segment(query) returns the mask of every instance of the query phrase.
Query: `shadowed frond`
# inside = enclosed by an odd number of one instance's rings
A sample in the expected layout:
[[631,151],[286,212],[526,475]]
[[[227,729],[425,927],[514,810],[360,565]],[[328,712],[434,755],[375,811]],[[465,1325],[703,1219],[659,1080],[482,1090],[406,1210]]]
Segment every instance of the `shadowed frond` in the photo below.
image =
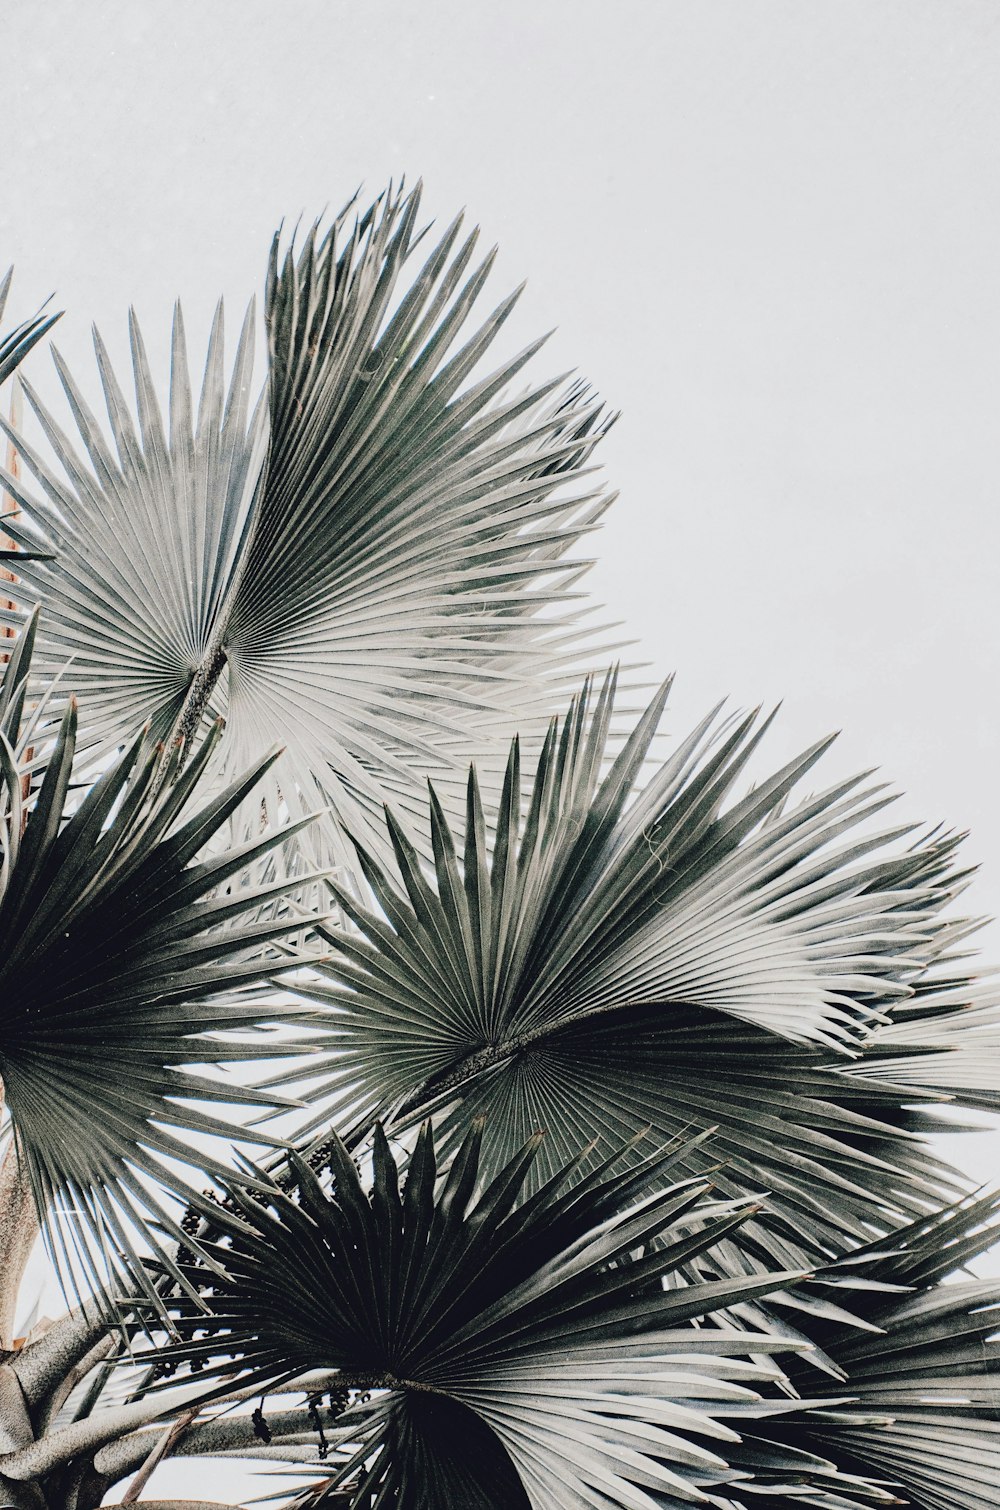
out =
[[[352,1406],[337,1426],[327,1494],[346,1486],[353,1506],[398,1504],[416,1510],[468,1504],[498,1510],[559,1505],[649,1510],[706,1501],[702,1488],[730,1477],[723,1454],[736,1436],[716,1416],[735,1402],[754,1410],[761,1388],[783,1377],[766,1355],[782,1349],[774,1337],[690,1326],[692,1319],[781,1284],[788,1275],[665,1287],[676,1268],[746,1220],[749,1203],[705,1202],[706,1182],[663,1183],[679,1150],[667,1150],[620,1174],[613,1159],[581,1179],[579,1161],[517,1205],[540,1140],[532,1139],[484,1189],[479,1179],[479,1130],[470,1132],[440,1182],[429,1124],[419,1133],[404,1183],[380,1128],[375,1133],[370,1194],[340,1140],[331,1142],[329,1175],[318,1175],[296,1156],[284,1189],[258,1169],[249,1188],[229,1180],[231,1210],[217,1217],[223,1237],[207,1250],[227,1275],[211,1275],[210,1318],[195,1309],[176,1323],[202,1334],[159,1355],[209,1364],[202,1377],[241,1365],[258,1387],[320,1369],[328,1387],[342,1383],[373,1396]],[[656,1195],[641,1194],[655,1180]]]
[[224,380],[221,312],[215,324],[197,413],[188,377],[183,325],[175,316],[168,417],[162,415],[138,326],[130,322],[138,426],[98,338],[97,354],[113,445],[58,355],[58,371],[86,452],[83,459],[33,389],[25,390],[59,468],[21,436],[15,443],[41,488],[37,495],[7,478],[26,515],[16,528],[17,543],[55,559],[22,562],[20,601],[47,606],[39,662],[48,671],[72,657],[90,736],[110,745],[147,720],[158,736],[196,733],[206,709],[225,713],[230,763],[241,769],[276,739],[288,748],[270,787],[270,800],[317,806],[317,783],[338,816],[384,847],[380,808],[387,797],[404,812],[423,814],[422,783],[427,772],[458,795],[472,754],[489,770],[516,726],[539,728],[564,697],[582,653],[575,587],[582,564],[567,557],[609,502],[587,465],[606,423],[584,386],[559,380],[513,391],[538,342],[484,377],[479,370],[517,297],[508,298],[478,327],[473,316],[493,258],[475,261],[476,233],[463,235],[459,219],[417,260],[419,194],[389,191],[363,215],[341,214],[325,234],[317,227],[282,257],[275,241],[265,297],[269,366],[265,398],[251,414],[252,315],[243,326],[228,392]]
[[268,832],[251,845],[204,860],[200,852],[250,790],[272,755],[198,811],[188,805],[216,743],[217,730],[199,748],[183,773],[138,738],[77,803],[70,796],[78,713],[71,698],[33,786],[26,783],[25,746],[41,738],[37,708],[26,714],[27,675],[35,632],[34,618],[14,646],[0,690],[0,1069],[18,1155],[27,1166],[40,1215],[49,1211],[57,1257],[75,1251],[92,1281],[133,1253],[137,1233],[148,1218],[171,1222],[149,1181],[186,1191],[171,1161],[215,1169],[218,1162],[184,1140],[191,1133],[233,1137],[233,1123],[211,1113],[205,1103],[272,1107],[284,1098],[221,1076],[192,1074],[185,1065],[214,1066],[288,1051],[268,1034],[226,1036],[287,1015],[263,983],[289,960],[275,945],[302,925],[280,906],[282,886],[251,884],[249,868],[288,835],[289,828]]
[[[537,1126],[548,1133],[536,1170],[546,1173],[594,1137],[625,1141],[647,1125],[660,1137],[718,1126],[711,1153],[726,1163],[719,1180],[732,1194],[765,1187],[800,1260],[868,1240],[873,1220],[894,1225],[962,1187],[916,1136],[921,1114],[901,1112],[902,1092],[877,1080],[855,1081],[841,1073],[952,935],[938,914],[951,893],[946,839],[886,858],[879,854],[900,832],[861,828],[887,801],[884,790],[854,779],[790,805],[787,799],[825,747],[819,743],[738,801],[729,794],[763,732],[751,717],[721,731],[707,719],[641,790],[635,788],[666,694],[658,697],[601,780],[613,690],[609,679],[592,705],[585,694],[549,732],[530,798],[522,807],[516,743],[511,754],[498,820],[490,838],[474,772],[462,845],[432,792],[433,882],[397,825],[390,824],[403,890],[369,854],[361,862],[381,912],[367,912],[337,893],[355,927],[329,931],[340,956],[323,969],[333,981],[307,993],[330,1010],[324,1022],[335,1046],[329,1081],[342,1117],[393,1116],[398,1124],[430,1103],[448,1107],[441,1124],[445,1140],[485,1116],[487,1157],[500,1165]],[[773,1256],[786,1265],[792,1254],[779,1246]]]

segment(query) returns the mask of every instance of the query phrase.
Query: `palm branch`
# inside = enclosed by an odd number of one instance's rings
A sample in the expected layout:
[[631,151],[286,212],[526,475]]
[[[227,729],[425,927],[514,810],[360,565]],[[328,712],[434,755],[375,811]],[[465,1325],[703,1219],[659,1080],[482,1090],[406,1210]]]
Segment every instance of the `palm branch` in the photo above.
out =
[[[241,1368],[240,1387],[264,1392],[297,1377],[319,1392],[340,1387],[365,1392],[330,1429],[334,1451],[318,1503],[369,1505],[513,1507],[517,1506],[670,1507],[704,1500],[703,1488],[731,1476],[721,1452],[737,1437],[716,1419],[734,1401],[754,1409],[760,1388],[782,1376],[766,1357],[784,1346],[774,1335],[691,1327],[691,1320],[783,1284],[784,1273],[667,1287],[664,1280],[745,1220],[753,1203],[707,1201],[707,1181],[664,1182],[682,1150],[672,1147],[616,1174],[614,1157],[585,1174],[579,1158],[518,1205],[541,1141],[536,1136],[484,1187],[479,1177],[480,1128],[470,1130],[440,1182],[430,1124],[423,1125],[404,1179],[379,1127],[375,1131],[370,1195],[343,1143],[331,1140],[328,1170],[317,1172],[294,1153],[285,1182],[252,1167],[249,1184],[228,1178],[228,1203],[213,1216],[219,1238],[201,1244],[215,1261],[205,1311],[181,1304],[173,1324],[193,1336],[158,1353],[165,1362],[194,1361],[205,1379]],[[268,1453],[278,1460],[295,1448],[294,1422],[277,1419],[268,1429]]]
[[[183,773],[139,736],[79,800],[72,789],[77,720],[76,700],[70,699],[45,753],[45,705],[31,704],[28,678],[37,622],[34,617],[16,641],[0,682],[0,1072],[18,1158],[27,1169],[40,1215],[51,1214],[56,1257],[70,1264],[64,1236],[73,1234],[85,1281],[97,1281],[107,1267],[120,1274],[151,1218],[177,1231],[156,1187],[187,1191],[187,1180],[175,1167],[222,1168],[212,1155],[189,1145],[190,1134],[233,1137],[233,1123],[206,1109],[206,1103],[273,1107],[285,1098],[218,1073],[224,1064],[288,1051],[269,1033],[245,1034],[260,1023],[279,1024],[287,1014],[265,982],[290,961],[277,945],[302,923],[280,905],[285,883],[251,884],[250,869],[295,830],[275,828],[244,847],[203,860],[200,854],[275,757],[272,753],[203,807],[191,803],[217,741],[218,729],[203,742]],[[184,1068],[197,1062],[210,1070],[206,1076]]]
[[[98,337],[97,357],[113,444],[57,353],[56,365],[86,456],[81,454],[31,387],[27,395],[63,475],[22,435],[15,442],[40,491],[4,479],[26,515],[12,531],[21,547],[50,559],[21,561],[19,602],[46,604],[37,663],[49,675],[72,657],[88,738],[112,747],[146,721],[158,738],[196,733],[207,710],[227,717],[229,764],[240,769],[276,740],[288,748],[273,777],[270,800],[317,806],[317,794],[378,847],[383,800],[420,813],[425,773],[461,793],[462,771],[473,753],[488,767],[516,726],[543,728],[582,653],[574,584],[583,567],[570,553],[609,502],[590,476],[589,457],[605,426],[599,405],[579,383],[545,382],[513,391],[539,341],[482,377],[480,368],[516,300],[508,297],[477,327],[472,318],[493,258],[475,261],[477,234],[463,235],[460,218],[418,259],[420,189],[387,193],[353,220],[350,205],[324,234],[315,226],[299,247],[272,248],[266,295],[268,370],[264,396],[252,406],[253,315],[244,321],[227,390],[219,308],[197,405],[188,378],[184,323],[174,315],[169,414],[162,414],[138,324],[130,322],[137,423]],[[341,831],[334,854],[350,860]]]
[[717,1126],[710,1153],[693,1148],[691,1174],[721,1157],[720,1186],[734,1196],[764,1187],[772,1193],[771,1252],[777,1262],[812,1262],[868,1240],[873,1220],[888,1230],[963,1188],[918,1134],[932,1123],[914,1102],[934,1105],[941,1092],[848,1073],[925,972],[944,958],[958,928],[940,915],[961,880],[950,870],[954,840],[940,835],[898,854],[890,845],[900,832],[869,827],[888,797],[861,778],[788,803],[826,744],[816,745],[737,801],[728,797],[764,731],[751,716],[724,730],[706,720],[642,789],[635,790],[666,694],[658,696],[608,771],[601,777],[614,689],[610,678],[596,699],[583,695],[549,731],[529,800],[522,804],[516,742],[512,749],[498,820],[490,835],[473,772],[463,842],[431,792],[434,877],[429,879],[401,829],[389,819],[402,888],[362,846],[361,866],[381,910],[367,911],[334,886],[352,925],[327,930],[338,955],[322,970],[330,981],[308,989],[332,1043],[328,1105],[361,1128],[374,1116],[391,1117],[400,1128],[430,1105],[441,1107],[444,1147],[453,1147],[473,1119],[486,1118],[486,1159],[499,1167],[536,1127],[547,1131],[535,1176],[543,1180],[579,1146],[595,1138],[624,1142],[649,1125],[659,1138]]

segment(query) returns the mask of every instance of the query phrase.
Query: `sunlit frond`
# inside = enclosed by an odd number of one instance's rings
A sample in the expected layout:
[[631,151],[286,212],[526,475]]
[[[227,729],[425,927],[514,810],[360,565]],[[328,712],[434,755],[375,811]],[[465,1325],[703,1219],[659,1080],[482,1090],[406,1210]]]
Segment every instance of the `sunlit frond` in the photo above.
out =
[[130,319],[138,427],[115,375],[103,343],[95,333],[98,366],[113,440],[111,444],[57,351],[56,367],[87,454],[83,460],[30,385],[24,389],[65,478],[25,436],[14,437],[23,461],[42,486],[30,499],[23,483],[7,477],[7,486],[26,511],[9,532],[27,550],[42,542],[51,559],[22,565],[17,595],[25,604],[45,603],[45,616],[36,653],[37,670],[51,677],[72,659],[74,684],[85,709],[85,732],[112,748],[148,722],[155,738],[165,738],[177,724],[194,677],[212,653],[248,521],[249,508],[265,450],[265,415],[249,415],[253,342],[252,311],[244,321],[228,391],[225,382],[221,307],[215,317],[199,404],[195,405],[189,382],[183,321],[178,307],[174,315],[169,416],[163,419],[137,321]]
[[112,442],[58,355],[57,368],[86,455],[82,457],[33,388],[26,389],[46,445],[14,437],[37,489],[5,479],[25,514],[12,533],[23,548],[52,558],[22,561],[17,597],[24,606],[45,602],[38,664],[49,673],[72,656],[89,738],[111,747],[143,722],[190,737],[213,709],[228,718],[228,761],[238,770],[277,740],[288,748],[265,793],[271,805],[332,803],[335,852],[349,860],[341,818],[385,853],[380,807],[387,797],[405,813],[422,813],[425,776],[459,795],[469,757],[496,767],[513,729],[541,729],[574,680],[584,652],[576,589],[582,566],[574,550],[608,503],[588,464],[607,422],[585,385],[561,380],[516,388],[540,341],[483,376],[482,366],[517,297],[506,298],[481,325],[474,319],[493,255],[475,261],[477,233],[462,234],[460,219],[417,257],[420,192],[389,191],[362,215],[348,208],[325,233],[316,226],[299,247],[273,248],[265,309],[269,363],[263,401],[251,404],[252,312],[244,323],[227,389],[220,313],[214,325],[200,401],[191,392],[181,314],[175,315],[168,415],[163,415],[137,323],[130,322],[137,421],[97,337],[98,364]]

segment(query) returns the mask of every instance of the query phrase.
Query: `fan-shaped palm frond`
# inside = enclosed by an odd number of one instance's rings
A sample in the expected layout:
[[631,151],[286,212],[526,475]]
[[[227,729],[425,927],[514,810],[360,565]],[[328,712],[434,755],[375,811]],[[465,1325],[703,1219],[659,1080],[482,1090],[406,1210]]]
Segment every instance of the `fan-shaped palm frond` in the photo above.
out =
[[[227,399],[223,378],[221,313],[213,329],[200,405],[195,422],[187,376],[183,324],[177,310],[174,327],[170,438],[167,442],[140,333],[131,321],[141,437],[137,433],[102,342],[95,334],[98,361],[117,451],[116,456],[56,351],[54,357],[90,458],[89,470],[43,408],[43,424],[67,473],[62,483],[25,436],[13,436],[23,460],[41,479],[45,497],[27,505],[27,519],[15,523],[17,543],[29,548],[42,539],[53,560],[24,567],[18,596],[27,603],[45,601],[47,618],[38,645],[38,666],[51,676],[73,657],[75,686],[86,700],[88,725],[113,747],[147,722],[158,739],[170,733],[194,673],[202,663],[232,570],[232,557],[246,523],[254,434],[247,415],[253,340],[249,320],[245,323]],[[24,485],[7,478],[12,494],[25,505]],[[28,384],[28,397],[41,408]]]
[[776,1260],[791,1263],[788,1236],[812,1259],[869,1239],[873,1220],[892,1226],[962,1187],[917,1137],[921,1114],[900,1107],[929,1093],[848,1078],[841,1069],[953,936],[938,914],[952,892],[949,838],[939,838],[902,854],[877,855],[898,832],[853,832],[887,802],[882,789],[851,780],[789,807],[785,799],[823,751],[820,743],[736,802],[725,801],[761,734],[751,718],[714,735],[707,720],[635,797],[633,791],[663,704],[660,695],[602,781],[600,775],[613,692],[609,680],[589,717],[586,695],[550,730],[524,814],[514,745],[492,844],[473,773],[462,851],[432,794],[433,885],[398,827],[391,826],[405,894],[370,855],[362,866],[382,911],[368,912],[339,895],[356,928],[329,932],[341,956],[325,968],[334,981],[308,993],[333,1011],[325,1019],[336,1049],[330,1073],[335,1099],[359,1119],[448,1103],[442,1130],[457,1139],[473,1117],[486,1117],[488,1159],[500,1165],[535,1127],[548,1133],[538,1169],[543,1176],[591,1137],[626,1139],[648,1124],[666,1138],[689,1126],[719,1129],[711,1150],[727,1164],[720,1180],[730,1192],[769,1188],[786,1237],[772,1232]]
[[132,1249],[136,1230],[150,1214],[170,1223],[147,1179],[185,1189],[170,1161],[217,1167],[209,1154],[194,1152],[178,1132],[233,1136],[233,1124],[203,1109],[206,1102],[274,1106],[281,1096],[185,1070],[190,1063],[210,1066],[283,1052],[269,1033],[232,1039],[225,1032],[285,1018],[271,991],[262,995],[258,986],[289,960],[272,945],[302,925],[279,906],[282,886],[249,884],[249,867],[290,833],[280,828],[237,850],[200,861],[203,848],[253,786],[273,755],[198,811],[187,807],[217,739],[207,738],[182,775],[138,738],[75,805],[69,799],[77,721],[75,700],[70,700],[44,764],[44,775],[24,797],[24,747],[42,738],[37,708],[26,714],[28,673],[35,632],[34,618],[17,640],[0,684],[0,1071],[18,1154],[27,1166],[40,1214],[55,1213],[54,1236],[67,1228],[79,1237],[92,1271]]
[[83,461],[33,389],[25,390],[64,476],[22,436],[16,444],[42,489],[37,497],[7,478],[27,517],[16,528],[18,543],[54,558],[22,563],[21,601],[46,604],[39,663],[49,671],[71,657],[91,734],[112,743],[146,720],[158,736],[194,733],[207,706],[226,713],[230,759],[239,769],[277,739],[288,748],[277,776],[284,800],[315,806],[317,781],[341,814],[379,845],[382,802],[387,795],[404,810],[422,811],[422,782],[428,770],[448,787],[477,751],[488,764],[497,739],[550,714],[580,653],[573,587],[582,565],[564,559],[609,501],[589,480],[587,462],[603,427],[599,406],[579,384],[543,383],[516,395],[509,390],[540,342],[481,378],[477,371],[515,301],[507,298],[478,329],[469,324],[493,257],[473,265],[476,239],[455,222],[415,270],[419,193],[388,193],[352,223],[346,210],[323,236],[315,229],[282,259],[273,246],[266,301],[269,368],[265,401],[251,414],[252,317],[243,326],[228,394],[225,390],[221,311],[214,327],[197,415],[187,373],[183,324],[175,316],[168,419],[162,415],[138,326],[130,322],[138,429],[99,339],[97,353],[113,447],[58,355],[56,365],[88,458]]
[[[730,1476],[715,1447],[737,1439],[715,1419],[729,1404],[758,1405],[758,1389],[782,1376],[763,1356],[782,1349],[776,1337],[689,1326],[690,1320],[783,1283],[782,1275],[665,1287],[664,1279],[746,1219],[749,1203],[704,1203],[707,1182],[663,1183],[680,1150],[668,1150],[616,1175],[613,1159],[566,1188],[581,1167],[565,1168],[524,1204],[516,1205],[541,1139],[532,1139],[484,1190],[478,1183],[479,1129],[468,1134],[440,1185],[429,1123],[418,1136],[402,1190],[397,1165],[379,1128],[375,1132],[371,1196],[338,1138],[329,1145],[331,1181],[324,1181],[294,1155],[290,1189],[257,1170],[248,1189],[229,1181],[232,1212],[217,1214],[224,1236],[207,1250],[227,1273],[211,1276],[210,1319],[196,1308],[176,1323],[208,1334],[165,1350],[165,1359],[191,1358],[223,1373],[238,1363],[259,1388],[319,1369],[327,1382],[375,1392],[370,1402],[354,1404],[337,1429],[338,1458],[326,1490],[349,1486],[351,1505],[458,1506],[657,1510],[706,1500],[701,1490]],[[288,1452],[276,1433],[272,1454]]]
[[931,1214],[894,1235],[891,1252],[873,1246],[867,1254],[854,1255],[850,1306],[864,1329],[811,1319],[811,1334],[842,1370],[845,1382],[836,1391],[847,1403],[830,1402],[825,1410],[813,1376],[806,1384],[819,1408],[759,1424],[763,1436],[787,1447],[823,1452],[850,1470],[875,1476],[919,1510],[994,1510],[1000,1477],[1000,1282],[951,1277],[1000,1238],[1000,1201],[995,1192]]

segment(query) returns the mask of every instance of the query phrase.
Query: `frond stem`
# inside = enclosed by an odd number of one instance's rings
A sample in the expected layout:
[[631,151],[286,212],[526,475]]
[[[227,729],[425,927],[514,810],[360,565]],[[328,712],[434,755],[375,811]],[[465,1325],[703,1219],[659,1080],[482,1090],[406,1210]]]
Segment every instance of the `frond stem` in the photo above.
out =
[[[14,1136],[11,1132],[0,1165],[0,1347],[9,1348],[12,1344],[18,1294],[39,1229],[39,1222],[29,1176],[24,1161],[19,1157]],[[0,1112],[3,1105],[3,1087],[0,1081]]]
[[500,1063],[509,1061],[541,1041],[550,1037],[562,1027],[573,1025],[622,1010],[620,1004],[599,1006],[577,1014],[572,1019],[542,1025],[499,1043],[487,1044],[467,1055],[456,1065],[431,1076],[399,1106],[394,1118],[407,1118],[422,1111],[439,1098]]
[[174,747],[180,747],[180,764],[184,764],[200,726],[211,696],[218,682],[227,660],[225,646],[219,641],[210,647],[205,657],[195,672],[169,738],[166,742],[164,756]]

